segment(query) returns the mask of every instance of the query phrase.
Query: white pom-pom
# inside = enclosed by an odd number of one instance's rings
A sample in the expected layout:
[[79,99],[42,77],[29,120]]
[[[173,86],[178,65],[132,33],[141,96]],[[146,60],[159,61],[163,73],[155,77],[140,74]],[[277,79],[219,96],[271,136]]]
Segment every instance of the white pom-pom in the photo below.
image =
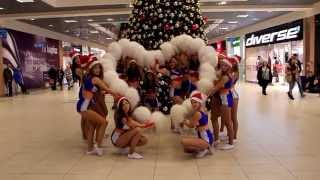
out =
[[108,46],[107,51],[108,52],[114,57],[116,61],[120,60],[120,59],[122,55],[122,49],[119,43],[115,42],[112,43]]
[[184,101],[182,104],[182,105],[184,108],[186,112],[185,113],[186,117],[189,117],[193,115],[194,114],[194,110],[192,106],[190,98],[185,100]]
[[206,78],[202,79],[199,79],[201,80],[197,82],[197,89],[201,92],[207,95],[209,95],[209,93],[213,87],[213,82],[208,79],[204,79]]
[[104,74],[104,80],[109,86],[113,80],[114,79],[118,79],[118,74],[114,71],[105,71]]
[[151,118],[151,113],[149,109],[145,107],[141,106],[139,107],[138,107],[134,110],[133,115],[134,118],[141,123],[143,123],[150,120]]
[[110,84],[110,88],[114,91],[122,95],[124,95],[129,87],[128,88],[128,84],[123,80],[118,78],[116,78],[112,80]]
[[149,67],[153,65],[155,61],[155,51],[145,51],[144,59],[144,63],[146,67]]
[[131,50],[131,44],[130,40],[126,39],[122,39],[118,41],[118,42],[122,49],[122,56],[123,58],[128,57],[130,57],[131,53],[132,54],[130,50]]
[[191,47],[192,49],[191,48],[192,53],[196,53],[199,52],[200,49],[206,46],[206,44],[204,40],[200,38],[197,38],[193,39],[193,42]]
[[154,112],[153,112],[150,118],[150,121],[153,122],[162,122],[166,120],[166,116],[162,113],[158,111]]
[[202,57],[207,54],[213,52],[215,53],[215,49],[211,46],[207,46],[200,48],[198,53],[198,57],[201,62]]
[[218,63],[217,56],[215,51],[208,53],[201,57],[200,61],[201,63],[208,62],[214,67],[216,67]]
[[120,39],[118,42],[122,49],[124,50],[126,50],[122,48],[126,47],[130,42],[130,41],[131,40],[127,39],[123,38],[125,39]]
[[136,42],[131,42],[128,48],[129,49],[125,49],[128,51],[128,56],[135,59],[138,65],[143,67],[144,65],[145,67],[145,56],[144,58],[145,52],[145,48],[143,46]]
[[207,62],[208,63],[205,63],[201,64],[200,69],[200,74],[199,72],[200,78],[200,79],[205,78],[210,80],[211,81],[215,80],[216,78],[216,72],[214,68],[211,64]]
[[116,63],[115,65],[114,62],[111,60],[107,59],[103,59],[102,58],[101,63],[103,67],[103,69],[106,73],[106,71],[115,71],[116,67]]
[[181,36],[181,41],[179,42],[179,46],[178,46],[180,50],[187,53],[190,52],[191,46],[193,46],[193,38],[191,36],[184,34],[182,35]]
[[160,65],[164,65],[165,64],[165,60],[164,56],[160,50],[157,50],[154,52],[155,56],[155,60],[157,60],[158,61]]
[[175,126],[175,127],[179,127],[179,123],[181,123],[185,118],[186,113],[186,109],[181,105],[174,105],[171,109],[170,113],[170,117]]
[[127,89],[124,95],[129,101],[132,107],[133,108],[137,106],[140,100],[140,97],[137,90],[134,88],[131,87]]
[[169,42],[164,42],[166,43],[163,43],[160,47],[162,53],[166,61],[169,61],[178,51],[177,47],[173,45],[173,44]]

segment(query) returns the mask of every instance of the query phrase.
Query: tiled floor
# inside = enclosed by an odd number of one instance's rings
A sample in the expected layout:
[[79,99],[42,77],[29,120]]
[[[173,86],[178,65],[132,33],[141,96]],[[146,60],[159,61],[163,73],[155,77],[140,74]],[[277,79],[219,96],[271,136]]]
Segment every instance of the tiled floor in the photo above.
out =
[[[0,98],[0,180],[7,180],[111,180],[134,179],[143,180],[210,180],[214,179],[221,180],[284,180],[320,180],[320,136],[319,132],[320,124],[320,98],[316,95],[309,95],[304,99],[299,98],[295,101],[289,101],[284,88],[270,87],[268,97],[261,96],[258,87],[252,84],[242,84],[239,88],[241,98],[239,114],[240,128],[240,141],[234,150],[226,152],[220,151],[215,151],[214,155],[203,159],[195,159],[183,153],[179,141],[180,137],[169,132],[169,122],[158,123],[157,132],[147,132],[150,139],[150,144],[140,150],[146,158],[140,161],[129,160],[125,157],[119,156],[107,138],[107,151],[104,157],[84,156],[86,144],[80,139],[79,116],[75,111],[76,92],[62,92],[40,91],[27,96],[20,96],[12,98]],[[112,130],[113,124],[107,128],[107,134]]]

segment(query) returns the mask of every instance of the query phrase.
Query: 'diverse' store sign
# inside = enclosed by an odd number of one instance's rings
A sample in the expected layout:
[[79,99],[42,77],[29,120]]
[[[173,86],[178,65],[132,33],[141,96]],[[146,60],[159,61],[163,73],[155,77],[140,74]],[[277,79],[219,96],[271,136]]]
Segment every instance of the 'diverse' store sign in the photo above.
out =
[[281,25],[270,28],[260,31],[248,34],[245,36],[246,44],[246,48],[254,47],[269,44],[281,43],[283,42],[294,41],[303,39],[303,20],[299,20],[294,22]]

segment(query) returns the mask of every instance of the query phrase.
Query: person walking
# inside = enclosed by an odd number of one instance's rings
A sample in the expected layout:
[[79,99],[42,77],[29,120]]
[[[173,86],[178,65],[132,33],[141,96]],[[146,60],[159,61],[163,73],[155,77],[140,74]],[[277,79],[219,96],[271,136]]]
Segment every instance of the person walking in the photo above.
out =
[[258,83],[262,88],[262,94],[266,96],[267,95],[266,91],[267,87],[272,81],[272,77],[271,68],[269,66],[267,61],[264,61],[258,71],[257,77],[258,81]]
[[57,69],[56,71],[55,67],[52,66],[49,70],[48,73],[49,79],[50,77],[50,82],[51,88],[53,91],[56,90],[57,73]]
[[300,87],[301,83],[299,86],[299,79],[297,78],[301,78],[298,76],[300,76],[301,68],[299,68],[299,65],[297,59],[293,55],[291,59],[290,57],[288,64],[286,68],[286,79],[289,84],[289,86],[288,97],[292,100],[294,100],[293,93],[292,95],[292,90],[294,89],[296,81],[298,84],[301,97],[303,97],[305,96],[303,92],[302,86]]
[[72,71],[70,65],[67,65],[67,66],[64,73],[68,84],[68,90],[69,90],[73,87],[73,83],[72,82],[73,76]]
[[63,84],[64,76],[64,72],[62,68],[60,68],[57,72],[57,77],[60,88],[60,90],[63,90]]
[[11,69],[12,65],[10,64],[9,64],[4,68],[3,75],[4,79],[8,93],[7,96],[11,97],[13,96],[12,89],[13,74],[13,70]]

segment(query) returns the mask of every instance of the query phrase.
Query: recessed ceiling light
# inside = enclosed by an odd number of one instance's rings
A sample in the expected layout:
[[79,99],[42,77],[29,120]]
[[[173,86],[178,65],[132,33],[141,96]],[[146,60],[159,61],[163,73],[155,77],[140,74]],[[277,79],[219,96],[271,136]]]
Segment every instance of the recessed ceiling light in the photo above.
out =
[[64,20],[65,23],[75,23],[79,21],[76,20]]
[[107,21],[113,21],[115,19],[112,18],[108,18]]
[[54,26],[51,24],[47,26],[52,27]]
[[69,30],[65,30],[66,33],[67,31],[67,33],[71,31]]
[[261,20],[258,18],[253,18],[254,22],[255,21]]
[[1,7],[0,6],[0,10],[3,10],[5,8]]
[[95,31],[93,30],[89,32],[92,34],[99,34],[99,31]]
[[113,39],[110,37],[105,38],[108,40],[109,40]]
[[34,2],[34,0],[15,0],[21,3],[27,3]]
[[37,19],[32,18],[29,20],[34,21]]
[[228,3],[225,1],[220,1],[222,2],[218,2],[218,5],[226,5]]
[[86,20],[89,22],[93,22],[95,20],[91,19]]
[[246,18],[250,15],[246,14],[241,14],[236,17],[240,18]]
[[228,30],[230,28],[226,27],[222,27],[218,29],[222,30]]
[[228,21],[229,24],[238,24],[238,21]]

